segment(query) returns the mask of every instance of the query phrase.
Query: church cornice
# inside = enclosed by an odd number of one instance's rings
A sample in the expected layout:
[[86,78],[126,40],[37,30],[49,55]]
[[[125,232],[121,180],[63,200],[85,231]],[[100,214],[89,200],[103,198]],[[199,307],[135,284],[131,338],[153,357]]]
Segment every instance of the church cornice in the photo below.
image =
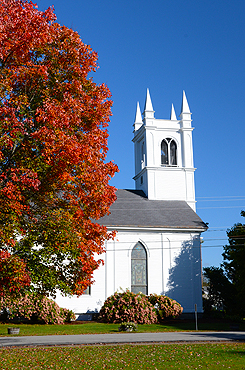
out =
[[194,127],[187,127],[189,128],[185,127],[182,127],[178,130],[182,132],[185,131],[193,131],[194,129]]
[[154,170],[163,171],[178,171],[189,172],[193,172],[197,169],[193,167],[188,168],[186,167],[181,167],[175,166],[177,167],[169,166],[154,166],[156,167],[150,166],[145,166],[138,174],[133,177],[134,180],[136,180],[141,176],[147,171],[156,171]]
[[118,227],[112,226],[108,226],[104,225],[107,227],[108,231],[135,231],[140,232],[138,231],[149,232],[158,232],[156,233],[163,232],[194,232],[201,233],[207,230],[207,228],[191,228],[185,227],[187,228],[179,227],[148,227],[134,226],[116,226]]
[[149,126],[145,126],[145,130],[148,131],[158,131],[160,132],[165,131],[169,132],[174,131],[172,132],[180,131],[180,129],[179,124],[178,126],[166,127]]
[[[180,121],[170,121],[172,120],[155,119],[155,118],[150,120],[150,122],[154,122],[154,124],[151,124],[147,125],[147,119],[137,131],[134,131],[134,138],[131,140],[134,142],[139,141],[143,138],[144,134],[144,131],[160,131],[158,132],[164,131],[168,132],[171,131],[176,132],[177,129],[179,132],[184,131],[191,131],[195,128],[189,127],[191,128],[181,128],[180,125]],[[166,126],[161,127],[159,127],[159,123],[161,123]],[[168,126],[165,125],[168,123]]]

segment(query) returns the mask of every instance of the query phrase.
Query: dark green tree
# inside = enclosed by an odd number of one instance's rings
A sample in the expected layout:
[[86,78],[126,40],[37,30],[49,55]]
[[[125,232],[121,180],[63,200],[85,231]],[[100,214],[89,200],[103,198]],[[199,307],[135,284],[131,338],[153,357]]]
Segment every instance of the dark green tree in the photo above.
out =
[[[229,315],[237,315],[243,319],[245,316],[245,224],[237,223],[231,228],[227,230],[228,244],[224,247],[223,258],[223,262],[220,267],[214,267],[204,268],[204,275],[207,297],[204,296],[204,310],[209,311],[213,309],[211,308],[222,309]],[[241,211],[241,216],[245,217],[245,211]]]
[[203,269],[204,271],[205,292],[207,295],[207,299],[204,295],[204,311],[209,312],[214,309],[223,311],[228,313],[232,313],[233,307],[233,298],[232,300],[233,292],[233,285],[226,275],[222,267],[217,267],[211,266],[213,267],[207,267]]
[[[222,266],[225,269],[227,276],[232,283],[234,288],[234,297],[233,297],[236,302],[236,311],[241,317],[245,317],[245,224],[237,223],[232,228],[227,230],[227,233],[229,244],[224,247],[224,252],[222,255],[224,259]],[[245,212],[241,211],[241,216],[245,217]]]

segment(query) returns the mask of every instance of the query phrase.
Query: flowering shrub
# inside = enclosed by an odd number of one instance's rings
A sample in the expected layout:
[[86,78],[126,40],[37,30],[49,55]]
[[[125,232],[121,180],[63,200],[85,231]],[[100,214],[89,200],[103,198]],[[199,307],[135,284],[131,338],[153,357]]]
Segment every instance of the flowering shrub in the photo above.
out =
[[67,321],[75,320],[75,314],[71,311],[66,309],[60,308],[53,300],[46,298],[48,297],[38,295],[34,293],[29,293],[24,296],[15,299],[8,297],[4,299],[0,297],[0,310],[4,310],[4,307],[8,307],[10,314],[9,318],[13,319],[17,317],[23,318],[31,320],[35,317],[39,322],[47,324],[62,324]]
[[71,310],[64,308],[60,308],[61,310],[61,314],[64,318],[64,322],[68,322],[75,321],[76,319],[75,313]]
[[179,316],[182,313],[183,309],[179,303],[172,299],[168,297],[163,295],[151,294],[148,298],[149,302],[155,307],[157,314],[159,322],[160,321],[164,320],[166,318],[175,318]]
[[136,323],[132,322],[124,322],[122,323],[121,323],[119,327],[119,331],[129,331],[127,332],[137,331],[138,329],[138,327]]
[[132,293],[128,290],[124,292],[120,293],[116,292],[113,296],[108,297],[100,311],[99,320],[104,322],[113,323],[132,322],[140,324],[151,324],[157,322],[157,316],[154,308],[148,300],[146,296],[141,293],[137,294]]

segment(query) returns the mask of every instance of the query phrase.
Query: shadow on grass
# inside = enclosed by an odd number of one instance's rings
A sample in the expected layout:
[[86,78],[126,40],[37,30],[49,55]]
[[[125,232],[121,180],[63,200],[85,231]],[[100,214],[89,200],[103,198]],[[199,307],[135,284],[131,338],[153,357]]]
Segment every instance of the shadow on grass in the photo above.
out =
[[[201,331],[245,331],[245,322],[240,322],[237,326],[236,324],[235,330],[233,323],[227,320],[218,320],[210,319],[212,320],[202,319],[198,319],[198,330]],[[196,326],[194,318],[191,320],[180,320],[182,319],[167,321],[167,320],[159,324],[148,325],[149,329],[154,329],[158,331],[196,331]]]
[[245,350],[243,351],[234,350],[233,350],[226,351],[230,354],[239,355],[245,356]]
[[[118,333],[119,324],[113,324],[101,323],[93,321],[88,322],[84,322],[60,325],[42,325],[21,323],[17,325],[10,323],[0,324],[0,336],[8,336],[7,331],[8,327],[20,327],[20,335],[52,335],[85,334],[89,334]],[[138,325],[138,333],[151,332],[163,332],[186,331],[195,331],[195,320],[179,320],[165,321],[159,324],[145,325],[147,324]],[[239,330],[233,330],[230,322],[210,320],[212,321],[204,320],[199,320],[198,325],[198,331],[227,331],[234,332],[245,331],[245,322],[241,322],[239,325]]]

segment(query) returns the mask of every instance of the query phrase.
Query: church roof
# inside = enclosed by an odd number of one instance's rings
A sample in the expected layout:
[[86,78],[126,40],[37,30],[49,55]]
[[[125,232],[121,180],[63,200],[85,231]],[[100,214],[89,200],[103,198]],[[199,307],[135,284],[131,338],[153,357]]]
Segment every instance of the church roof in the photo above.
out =
[[110,215],[103,217],[97,222],[110,228],[125,227],[159,228],[196,229],[202,230],[207,229],[207,226],[185,201],[165,200],[149,200],[145,195],[143,191],[137,190],[120,189],[116,191],[117,199],[112,205],[110,209]]

